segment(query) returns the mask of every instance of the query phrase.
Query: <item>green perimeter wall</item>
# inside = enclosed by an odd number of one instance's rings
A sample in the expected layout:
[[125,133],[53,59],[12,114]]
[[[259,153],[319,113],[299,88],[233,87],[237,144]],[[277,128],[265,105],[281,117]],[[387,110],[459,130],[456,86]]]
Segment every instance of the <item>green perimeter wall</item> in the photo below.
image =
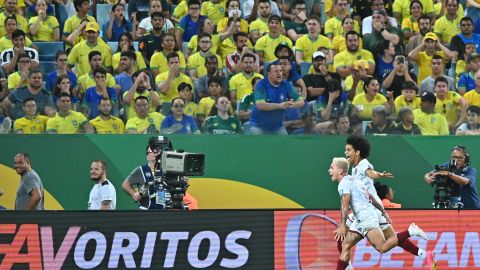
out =
[[[327,171],[332,157],[344,155],[344,143],[346,138],[341,136],[213,136],[170,136],[176,149],[206,154],[206,171],[203,177],[235,180],[264,188],[284,196],[307,208],[338,208],[339,202],[335,184],[330,182]],[[117,209],[132,209],[136,207],[131,200],[121,189],[121,183],[134,167],[145,163],[145,148],[149,135],[39,135],[35,136],[3,135],[0,139],[0,164],[12,167],[13,156],[19,152],[29,152],[32,158],[33,168],[41,175],[44,185],[66,210],[85,209],[92,183],[89,179],[90,162],[95,159],[104,159],[109,163],[108,178],[115,184],[117,191]],[[394,179],[381,181],[392,186],[396,192],[395,201],[401,203],[404,208],[430,208],[433,194],[432,188],[423,182],[423,175],[436,165],[449,159],[451,147],[459,144],[467,146],[470,151],[474,166],[479,164],[477,155],[480,151],[479,139],[475,137],[418,137],[376,136],[368,138],[372,145],[371,155],[369,159],[376,169],[389,171],[396,175]],[[0,188],[5,180],[0,174]]]

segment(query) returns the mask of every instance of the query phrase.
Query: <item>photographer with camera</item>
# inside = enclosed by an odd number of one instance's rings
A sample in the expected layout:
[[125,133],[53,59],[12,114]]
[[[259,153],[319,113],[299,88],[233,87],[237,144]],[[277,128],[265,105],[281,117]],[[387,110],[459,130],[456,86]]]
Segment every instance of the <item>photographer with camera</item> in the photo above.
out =
[[437,165],[434,170],[426,174],[424,177],[425,182],[435,186],[435,195],[433,204],[435,208],[455,208],[476,209],[480,209],[480,199],[477,194],[476,185],[477,174],[475,168],[470,165],[470,156],[466,147],[462,146],[455,146],[452,150],[450,161],[441,165]]
[[155,177],[160,177],[162,173],[161,171],[156,171],[155,167],[158,155],[160,158],[164,149],[171,149],[171,142],[167,140],[162,141],[164,143],[156,144],[150,139],[146,149],[146,154],[147,164],[136,167],[124,181],[122,185],[123,190],[129,194],[135,202],[139,203],[139,209],[143,210],[152,209],[165,209],[165,192],[157,192],[153,184]]
[[146,148],[146,152],[147,164],[136,167],[124,181],[122,185],[123,190],[131,196],[133,200],[139,204],[139,209],[144,210],[155,209],[159,210],[172,209],[198,209],[198,204],[196,199],[185,193],[188,187],[188,178],[181,176],[176,177],[167,173],[163,170],[161,165],[162,161],[162,154],[167,154],[172,153],[173,147],[171,142],[167,137],[159,136],[157,137],[151,137]]

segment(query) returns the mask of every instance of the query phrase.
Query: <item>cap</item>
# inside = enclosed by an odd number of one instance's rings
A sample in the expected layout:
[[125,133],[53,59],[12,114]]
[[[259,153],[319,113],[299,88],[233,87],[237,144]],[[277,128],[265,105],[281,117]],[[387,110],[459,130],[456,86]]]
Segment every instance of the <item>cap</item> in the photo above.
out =
[[357,71],[360,67],[363,67],[365,69],[369,69],[369,64],[367,60],[361,59],[360,60],[356,60],[354,63],[354,67]]
[[437,41],[438,39],[437,35],[435,33],[431,32],[430,32],[426,34],[424,38],[424,41],[428,39],[433,39],[431,40]]
[[468,56],[467,61],[468,62],[470,62],[477,58],[480,58],[480,54],[476,53],[472,53],[472,54]]
[[428,101],[432,103],[436,103],[436,97],[433,93],[429,92],[424,92],[421,96],[421,100],[424,101]]
[[321,51],[317,51],[313,53],[312,59],[316,59],[318,57],[324,58],[325,60],[326,56],[325,53]]
[[385,10],[381,9],[379,10],[377,10],[373,11],[373,14],[379,14],[385,16],[383,17],[387,17],[387,14]]
[[86,26],[85,31],[90,31],[99,32],[99,25],[95,22],[89,22]]

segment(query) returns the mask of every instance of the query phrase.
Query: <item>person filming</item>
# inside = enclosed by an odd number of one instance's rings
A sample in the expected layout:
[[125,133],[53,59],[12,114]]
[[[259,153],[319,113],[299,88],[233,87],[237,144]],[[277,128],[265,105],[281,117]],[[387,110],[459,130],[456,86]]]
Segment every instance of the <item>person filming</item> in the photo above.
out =
[[[445,204],[451,208],[480,209],[480,199],[477,194],[476,185],[477,174],[476,169],[469,164],[471,162],[469,153],[466,147],[462,146],[456,146],[452,149],[451,156],[451,160],[439,166],[435,166],[435,170],[432,171],[425,174],[424,179],[426,183],[436,185],[436,193],[441,186],[442,179],[446,179],[446,196],[442,197],[450,200]],[[434,205],[438,205],[437,197],[436,195]]]

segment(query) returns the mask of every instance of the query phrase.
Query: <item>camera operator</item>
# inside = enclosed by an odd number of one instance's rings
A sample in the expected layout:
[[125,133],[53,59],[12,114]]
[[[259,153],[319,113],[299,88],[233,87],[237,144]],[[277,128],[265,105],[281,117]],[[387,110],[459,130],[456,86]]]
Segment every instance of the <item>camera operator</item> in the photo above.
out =
[[[157,168],[156,170],[157,161],[159,162],[163,151],[172,151],[172,144],[165,136],[162,141],[152,141],[152,137],[146,148],[146,154],[147,164],[136,167],[124,181],[122,185],[123,190],[130,195],[133,200],[139,204],[139,209],[143,210],[154,209],[166,209],[167,201],[170,199],[169,194],[165,186],[159,186],[155,181],[165,175]],[[183,197],[183,203],[188,206],[188,209],[198,209],[198,202],[194,197],[186,193]]]
[[[149,144],[146,148],[146,154],[147,164],[136,167],[124,181],[122,185],[123,190],[129,194],[136,203],[137,201],[140,205],[139,208],[143,210],[150,209],[164,209],[164,203],[162,206],[161,202],[166,198],[157,198],[157,194],[154,188],[150,184],[148,192],[145,190],[143,196],[142,194],[141,187],[146,183],[153,183],[155,176],[155,164],[157,156],[162,155],[162,150],[158,149],[153,149]],[[150,196],[150,198],[143,197],[145,196]]]
[[439,178],[437,177],[447,177],[447,189],[450,189],[450,201],[450,208],[460,208],[459,203],[463,204],[463,208],[468,209],[480,209],[480,200],[477,194],[476,185],[476,180],[477,176],[476,169],[470,166],[470,157],[467,148],[463,146],[455,146],[452,150],[451,157],[451,161],[435,167],[436,169],[426,174],[424,177],[425,182],[429,184],[435,183]]

